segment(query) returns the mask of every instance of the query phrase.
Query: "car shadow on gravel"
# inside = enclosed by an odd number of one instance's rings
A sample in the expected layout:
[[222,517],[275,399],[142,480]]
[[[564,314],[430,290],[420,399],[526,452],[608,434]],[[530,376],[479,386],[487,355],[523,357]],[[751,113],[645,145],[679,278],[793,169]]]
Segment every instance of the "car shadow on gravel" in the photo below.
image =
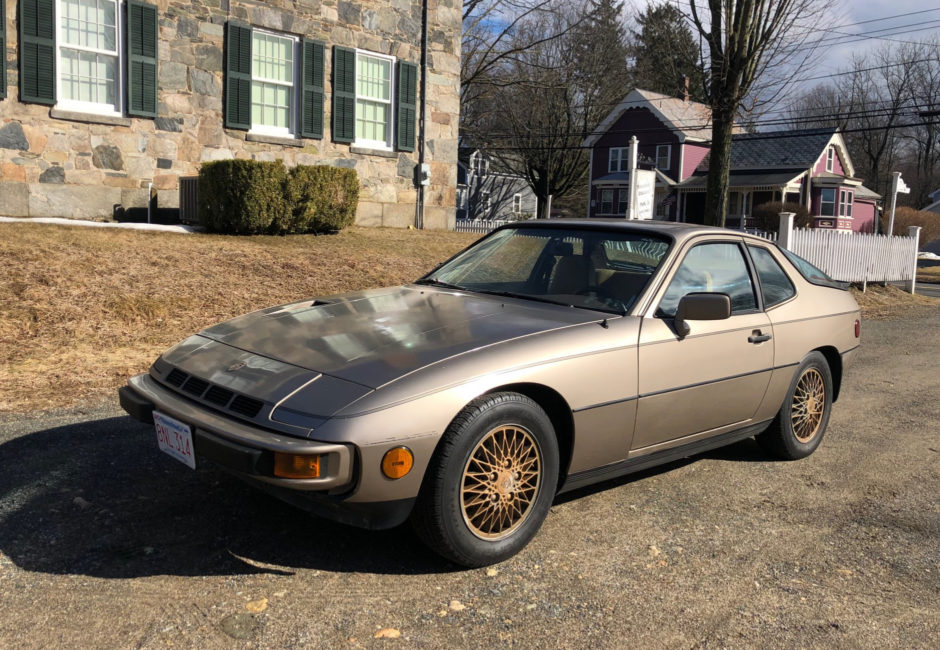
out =
[[193,471],[157,450],[153,429],[124,416],[53,428],[22,436],[0,445],[0,550],[21,569],[57,574],[77,574],[108,578],[128,578],[157,575],[205,576],[263,573],[289,574],[296,569],[405,574],[427,574],[459,570],[424,548],[407,525],[388,531],[366,531],[307,515],[209,466]]

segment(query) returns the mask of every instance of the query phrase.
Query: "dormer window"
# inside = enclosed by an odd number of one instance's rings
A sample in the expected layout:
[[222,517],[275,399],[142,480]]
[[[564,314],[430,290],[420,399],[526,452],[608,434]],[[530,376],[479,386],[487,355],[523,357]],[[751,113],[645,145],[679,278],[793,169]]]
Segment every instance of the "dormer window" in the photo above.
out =
[[834,167],[835,151],[835,147],[831,146],[827,150],[826,172],[833,172]]
[[487,174],[488,166],[488,162],[480,152],[474,152],[470,158],[470,167],[472,172],[476,174],[481,178],[485,177]]

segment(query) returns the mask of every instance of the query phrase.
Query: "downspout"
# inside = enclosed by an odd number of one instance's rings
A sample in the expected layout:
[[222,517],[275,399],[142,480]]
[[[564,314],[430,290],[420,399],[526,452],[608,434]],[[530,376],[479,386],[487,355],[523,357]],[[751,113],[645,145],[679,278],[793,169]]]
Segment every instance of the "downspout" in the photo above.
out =
[[422,0],[421,64],[421,85],[420,89],[421,97],[418,125],[418,166],[415,176],[417,184],[417,198],[415,224],[416,229],[423,229],[425,212],[425,187],[424,174],[426,154],[426,115],[427,93],[428,53],[428,0]]

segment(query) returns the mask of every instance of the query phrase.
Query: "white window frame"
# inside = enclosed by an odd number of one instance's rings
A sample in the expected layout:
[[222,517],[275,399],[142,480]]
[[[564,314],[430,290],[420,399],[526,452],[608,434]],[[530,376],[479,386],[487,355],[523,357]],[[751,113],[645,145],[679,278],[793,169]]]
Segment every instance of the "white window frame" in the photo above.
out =
[[851,219],[852,215],[854,199],[854,192],[851,190],[842,189],[840,192],[839,213],[839,217]]
[[458,187],[456,197],[456,207],[459,209],[467,209],[467,201],[468,189],[465,187]]
[[[125,12],[124,7],[126,0],[114,0],[115,8],[115,52],[72,45],[66,42],[62,24],[64,15],[63,0],[56,0],[55,52],[56,60],[56,108],[62,110],[111,116],[122,116],[124,108],[124,73],[126,66],[126,48],[124,32]],[[62,48],[83,52],[116,57],[115,82],[115,104],[109,104],[69,99],[64,99],[63,82],[63,68]]]
[[[392,151],[393,145],[395,118],[396,67],[396,57],[366,50],[356,49],[354,116],[354,130],[357,134],[354,141],[354,146],[372,149]],[[359,84],[360,62],[361,57],[367,57],[385,60],[389,62],[389,99],[385,100],[368,97],[359,97]],[[358,138],[359,102],[360,98],[373,102],[388,103],[388,121],[386,127],[387,138],[385,142],[366,139]]]
[[609,151],[609,158],[608,171],[611,173],[624,171],[628,171],[629,159],[629,147],[612,147]]
[[[660,170],[669,170],[671,167],[671,145],[667,144],[661,144],[656,146],[656,168]],[[665,148],[665,160],[666,158],[665,166],[661,165],[660,166],[661,150]]]
[[827,150],[826,171],[829,172],[833,172],[834,166],[835,150],[834,146],[830,145]]
[[630,190],[626,188],[619,188],[615,212],[619,216],[626,216],[627,212],[629,209]]
[[521,193],[514,193],[512,200],[512,212],[518,214],[522,213],[522,197]]
[[[600,199],[599,214],[606,215],[613,214],[614,204],[614,189],[602,189],[600,192]],[[605,203],[608,203],[610,207],[605,212]],[[609,201],[605,201],[605,195],[609,195],[610,197]]]
[[281,137],[296,135],[297,131],[300,77],[302,63],[299,59],[300,55],[300,39],[294,35],[252,27],[251,34],[251,76],[252,92],[255,82],[287,86],[283,81],[254,76],[254,40],[255,34],[267,35],[291,41],[292,45],[292,66],[293,72],[290,86],[290,95],[289,126],[285,128],[261,124],[253,122],[253,101],[250,101],[249,111],[251,123],[248,133]]
[[470,169],[473,174],[477,175],[481,179],[487,177],[489,162],[479,151],[475,151],[470,158]]

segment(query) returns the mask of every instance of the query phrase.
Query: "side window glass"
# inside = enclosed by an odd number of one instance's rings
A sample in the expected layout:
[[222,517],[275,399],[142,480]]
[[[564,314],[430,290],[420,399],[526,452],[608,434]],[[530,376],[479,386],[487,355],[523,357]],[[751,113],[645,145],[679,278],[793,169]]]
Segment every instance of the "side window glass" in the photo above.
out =
[[686,294],[696,292],[711,292],[728,294],[731,300],[732,314],[757,309],[757,302],[747,265],[738,244],[728,243],[710,243],[699,245],[690,250],[678,269],[661,301],[657,315],[664,317],[673,317],[680,299]]
[[757,246],[748,246],[749,250],[760,280],[761,288],[765,307],[769,307],[783,302],[795,295],[795,288],[779,264],[767,249]]

